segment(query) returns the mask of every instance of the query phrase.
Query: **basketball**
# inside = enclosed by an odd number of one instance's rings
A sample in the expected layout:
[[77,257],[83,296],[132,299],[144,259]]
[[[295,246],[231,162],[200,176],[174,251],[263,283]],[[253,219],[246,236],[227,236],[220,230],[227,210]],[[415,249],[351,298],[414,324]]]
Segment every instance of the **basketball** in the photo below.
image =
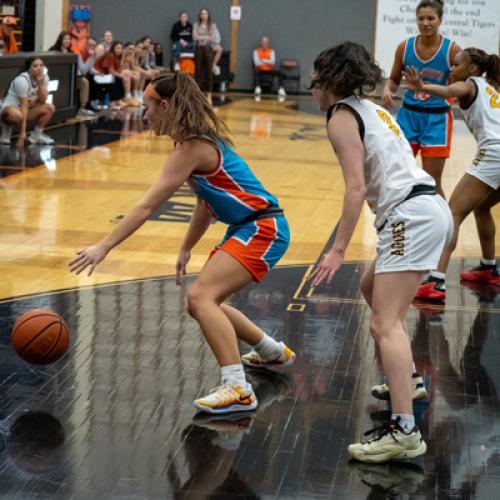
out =
[[39,365],[44,365],[52,363],[56,361],[64,355],[68,348],[69,342],[69,330],[63,318],[51,310],[38,309],[34,309],[26,312],[17,318],[12,331],[12,343],[15,351],[21,358],[29,363]]

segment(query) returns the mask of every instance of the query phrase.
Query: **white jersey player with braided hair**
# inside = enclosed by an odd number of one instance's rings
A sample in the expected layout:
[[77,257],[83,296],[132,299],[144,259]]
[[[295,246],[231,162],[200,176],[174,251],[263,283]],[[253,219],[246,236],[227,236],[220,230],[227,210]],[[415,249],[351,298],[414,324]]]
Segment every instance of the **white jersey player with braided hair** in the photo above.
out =
[[449,204],[454,220],[454,236],[442,255],[438,267],[420,287],[416,297],[420,299],[435,299],[446,300],[445,275],[451,255],[456,247],[460,225],[470,212],[474,212],[482,251],[482,256],[479,266],[461,273],[460,277],[463,282],[480,282],[496,285],[500,284],[500,271],[496,265],[495,252],[495,224],[490,211],[500,200],[500,56],[475,48],[466,48],[455,57],[452,67],[452,79],[454,83],[448,86],[426,84],[415,69],[408,69],[406,75],[409,87],[421,89],[430,94],[457,98],[464,120],[477,142],[477,152],[471,164],[451,195]]

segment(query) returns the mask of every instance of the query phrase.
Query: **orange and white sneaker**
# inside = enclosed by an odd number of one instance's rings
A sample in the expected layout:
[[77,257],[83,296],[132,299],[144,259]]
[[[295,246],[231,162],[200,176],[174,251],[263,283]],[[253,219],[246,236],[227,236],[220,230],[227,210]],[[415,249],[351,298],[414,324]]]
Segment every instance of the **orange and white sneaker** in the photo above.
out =
[[248,384],[244,391],[241,386],[235,386],[228,384],[224,384],[212,390],[207,396],[195,400],[193,404],[198,410],[213,414],[221,414],[233,412],[246,411],[254,410],[257,406],[257,399],[252,387]]
[[287,346],[283,342],[279,342],[281,349],[279,353],[275,357],[268,359],[264,359],[257,351],[253,351],[240,357],[243,365],[260,368],[277,367],[284,367],[291,366],[295,362],[296,356],[294,352]]

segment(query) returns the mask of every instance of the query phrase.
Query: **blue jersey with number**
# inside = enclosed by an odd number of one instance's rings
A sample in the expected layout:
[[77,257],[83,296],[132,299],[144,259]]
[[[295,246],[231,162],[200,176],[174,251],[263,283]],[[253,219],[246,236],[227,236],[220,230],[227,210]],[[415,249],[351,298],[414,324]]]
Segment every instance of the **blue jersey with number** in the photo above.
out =
[[244,160],[229,146],[219,141],[215,143],[209,137],[203,136],[199,138],[208,141],[216,148],[219,156],[219,162],[216,168],[210,172],[193,172],[187,181],[196,195],[200,197],[213,216],[217,219],[227,224],[234,224],[239,223],[246,217],[257,211],[279,206],[278,200],[266,190],[250,169]]
[[[428,60],[421,59],[417,53],[416,48],[416,43],[417,37],[411,37],[406,40],[403,59],[403,68],[415,67],[420,73],[424,83],[442,85],[448,85],[450,74],[450,50],[453,42],[448,38],[441,36],[441,45],[434,55]],[[404,103],[415,106],[440,108],[449,106],[450,102],[443,98],[431,96],[421,91],[408,90],[404,93],[403,100]]]

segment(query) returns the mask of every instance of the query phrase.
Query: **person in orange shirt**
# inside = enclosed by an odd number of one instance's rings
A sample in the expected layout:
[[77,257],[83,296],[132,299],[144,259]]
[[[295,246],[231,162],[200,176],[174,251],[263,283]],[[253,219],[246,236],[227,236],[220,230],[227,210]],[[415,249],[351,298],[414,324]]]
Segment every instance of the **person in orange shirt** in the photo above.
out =
[[278,97],[283,98],[287,96],[283,84],[283,73],[278,70],[274,69],[275,63],[275,51],[269,47],[269,40],[267,36],[263,36],[260,41],[260,45],[253,53],[253,61],[255,69],[255,95],[260,96],[262,92],[261,87],[261,81],[262,75],[270,75],[272,79],[277,78],[279,83]]
[[15,39],[14,30],[17,26],[16,18],[8,16],[4,18],[0,27],[0,44],[3,44],[3,54],[13,54],[18,52],[17,44]]

